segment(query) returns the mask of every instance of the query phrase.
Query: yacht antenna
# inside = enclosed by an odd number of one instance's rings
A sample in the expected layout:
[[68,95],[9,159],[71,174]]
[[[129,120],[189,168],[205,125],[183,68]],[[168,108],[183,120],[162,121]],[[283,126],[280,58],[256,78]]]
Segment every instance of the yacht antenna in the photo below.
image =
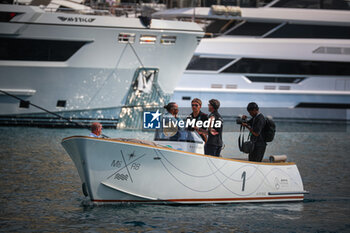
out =
[[141,60],[135,50],[131,43],[128,41],[128,44],[132,49],[135,55],[140,63],[142,67],[143,69],[144,67],[144,66]]

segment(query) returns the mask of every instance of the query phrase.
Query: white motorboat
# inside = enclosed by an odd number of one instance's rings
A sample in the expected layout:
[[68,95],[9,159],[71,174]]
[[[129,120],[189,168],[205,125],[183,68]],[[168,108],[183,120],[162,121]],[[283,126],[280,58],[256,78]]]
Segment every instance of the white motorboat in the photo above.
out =
[[98,204],[115,204],[124,202],[151,203],[179,203],[184,204],[207,203],[263,202],[302,201],[305,193],[302,180],[297,167],[295,163],[287,162],[252,162],[241,160],[209,156],[199,153],[184,151],[183,148],[198,152],[202,151],[203,142],[197,133],[185,131],[188,133],[187,137],[178,141],[168,141],[163,137],[156,137],[154,143],[135,139],[110,139],[94,138],[83,136],[74,136],[63,139],[62,144],[74,163],[81,179],[84,194],[89,197],[92,202]]
[[[196,97],[206,103],[212,98],[219,99],[221,103],[221,115],[229,116],[242,114],[249,102],[257,102],[266,114],[285,119],[350,120],[350,20],[349,1],[334,1],[347,5],[344,10],[292,8],[294,2],[296,7],[312,1],[274,1],[269,6],[258,8],[238,8],[219,6],[210,8],[204,7],[177,9],[173,9],[153,14],[153,18],[188,20],[195,18],[195,21],[202,24],[209,37],[202,40],[174,92],[172,100],[178,103],[179,107],[183,108],[182,112],[191,112],[190,101]],[[325,6],[331,3],[327,2]]]
[[[58,8],[51,5],[47,7],[0,4],[0,124],[37,124],[42,125],[64,124],[67,122],[52,117],[52,115],[44,114],[42,110],[29,105],[29,102],[49,111],[57,113],[74,121],[99,121],[105,125],[114,125],[126,112],[134,107],[163,106],[169,99],[183,71],[190,60],[194,51],[203,35],[202,29],[196,23],[159,20],[147,20],[136,18],[115,17],[110,15],[91,14],[91,8],[83,7],[77,11],[62,11]],[[24,100],[19,102],[14,96]]]

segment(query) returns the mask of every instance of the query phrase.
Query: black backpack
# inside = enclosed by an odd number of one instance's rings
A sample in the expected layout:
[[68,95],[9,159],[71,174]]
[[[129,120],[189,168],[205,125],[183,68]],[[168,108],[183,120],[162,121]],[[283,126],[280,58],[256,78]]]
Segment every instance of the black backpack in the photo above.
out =
[[265,136],[264,138],[265,142],[272,142],[274,138],[276,130],[276,126],[274,122],[271,117],[265,117],[266,123],[264,129],[264,136]]

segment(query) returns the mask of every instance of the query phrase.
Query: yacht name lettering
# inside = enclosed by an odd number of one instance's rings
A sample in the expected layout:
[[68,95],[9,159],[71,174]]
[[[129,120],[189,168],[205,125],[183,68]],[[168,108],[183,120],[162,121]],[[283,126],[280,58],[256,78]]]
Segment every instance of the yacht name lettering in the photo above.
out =
[[187,127],[185,128],[191,127],[195,127],[199,128],[203,127],[207,128],[209,127],[214,128],[212,127],[219,128],[220,128],[222,124],[222,122],[218,120],[216,121],[212,120],[202,121],[196,121],[196,119],[186,119],[186,121],[182,120],[177,120],[175,121],[171,119],[163,119],[163,128],[174,128],[178,126],[178,127],[182,128]]
[[117,160],[119,161],[113,160],[111,164],[111,167],[115,167],[119,168],[121,165],[121,163],[122,161]]
[[65,17],[59,16],[58,19],[59,19],[63,22],[80,22],[91,23],[96,19],[94,18],[78,17]]
[[129,177],[127,174],[123,174],[117,173],[114,178],[114,179],[127,181]]
[[141,165],[140,163],[133,163],[131,167],[131,170],[139,170]]

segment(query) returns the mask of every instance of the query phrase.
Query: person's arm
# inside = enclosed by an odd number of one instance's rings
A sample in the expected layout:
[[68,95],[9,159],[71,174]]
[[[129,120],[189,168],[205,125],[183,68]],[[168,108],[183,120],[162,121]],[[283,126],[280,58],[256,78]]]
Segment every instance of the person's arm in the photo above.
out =
[[253,131],[252,127],[248,124],[246,123],[242,123],[242,125],[248,129],[252,134],[253,135],[257,137],[260,135],[260,134],[254,131]]
[[[217,135],[222,132],[223,120],[221,118],[215,119],[214,117],[214,127],[210,129],[210,133],[215,136],[216,135]],[[215,127],[216,122],[221,122],[220,125],[220,127]]]
[[[252,126],[253,120],[253,118],[252,118],[248,120],[246,119],[249,118],[245,115],[241,115],[243,116],[241,117],[244,121],[245,119],[247,123],[247,125]],[[242,124],[243,126],[243,123]]]
[[262,121],[265,120],[261,117],[256,117],[254,124],[255,125],[250,125],[249,123],[251,122],[243,123],[241,124],[246,127],[252,134],[253,135],[256,137],[258,137],[260,134],[264,126],[264,122]]
[[[193,127],[189,126],[188,125],[187,130],[192,131],[196,130],[196,127]],[[186,122],[190,120],[191,121],[193,119],[191,115],[189,115],[188,117],[187,115]]]

